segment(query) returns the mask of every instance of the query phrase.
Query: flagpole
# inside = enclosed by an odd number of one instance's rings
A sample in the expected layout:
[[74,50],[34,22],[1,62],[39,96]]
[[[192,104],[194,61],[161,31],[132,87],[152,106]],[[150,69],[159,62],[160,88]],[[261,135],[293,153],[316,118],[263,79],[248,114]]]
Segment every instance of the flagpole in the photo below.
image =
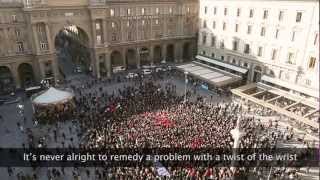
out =
[[184,72],[185,76],[185,86],[184,99],[184,103],[188,102],[187,101],[187,96],[186,98],[187,94],[187,88],[188,78],[187,80],[188,76],[187,78],[188,72],[186,71]]

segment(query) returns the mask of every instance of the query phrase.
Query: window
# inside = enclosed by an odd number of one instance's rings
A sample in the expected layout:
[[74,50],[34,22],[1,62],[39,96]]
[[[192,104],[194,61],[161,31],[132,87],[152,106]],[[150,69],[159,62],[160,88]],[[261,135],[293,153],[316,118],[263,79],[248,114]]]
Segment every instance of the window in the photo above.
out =
[[115,10],[114,9],[110,9],[110,16],[114,16],[115,14]]
[[156,8],[156,14],[159,14],[159,8]]
[[23,42],[17,42],[17,52],[23,52],[24,50]]
[[233,50],[236,51],[238,50],[238,41],[234,40],[233,43]]
[[204,13],[207,14],[207,6],[205,6],[204,9]]
[[143,8],[141,10],[141,14],[144,15],[145,14],[145,10],[147,9]]
[[43,50],[48,50],[48,44],[43,42],[40,42],[40,49]]
[[253,18],[254,12],[254,10],[252,9],[250,9],[249,16],[251,18]]
[[100,30],[101,29],[100,24],[101,23],[96,23],[96,30]]
[[276,29],[275,35],[275,39],[278,39],[279,33],[279,29]]
[[111,24],[112,29],[113,28],[115,28],[115,23],[113,21]]
[[275,49],[272,50],[272,55],[271,59],[274,60],[276,59],[277,55],[277,50]]
[[263,19],[267,19],[268,17],[268,10],[264,10],[263,15]]
[[278,20],[281,21],[283,20],[283,16],[284,12],[282,11],[279,12]]
[[98,35],[96,36],[97,44],[101,44],[101,35]]
[[214,7],[214,15],[218,14],[217,13],[217,7]]
[[144,27],[145,23],[145,20],[142,20],[142,24]]
[[291,52],[289,52],[288,55],[287,63],[290,64],[295,64],[294,59],[294,54]]
[[310,69],[314,69],[316,62],[316,58],[314,57],[310,57],[309,62],[308,68]]
[[261,45],[259,48],[258,46],[258,52],[257,54],[260,58],[262,55],[263,47],[262,49]]
[[296,22],[301,22],[302,18],[302,12],[297,12],[296,17]]
[[291,40],[292,42],[295,41],[296,32],[294,31],[293,30]]
[[216,27],[216,23],[217,22],[213,21],[213,26],[212,26],[214,30]]
[[236,64],[236,60],[234,58],[232,61],[232,64]]
[[223,30],[226,30],[226,23],[224,21],[223,26]]
[[250,50],[250,45],[249,44],[245,44],[244,54],[245,52],[245,54],[249,54]]
[[311,80],[309,79],[304,80],[306,81],[306,85],[310,86],[311,84]]
[[224,8],[224,15],[226,16],[228,12],[228,9],[226,8]]
[[12,22],[17,22],[17,20],[16,15],[12,15]]
[[316,45],[318,40],[318,33],[316,33],[315,36],[314,43],[312,44]]
[[116,33],[113,33],[112,36],[112,41],[116,41],[117,40],[116,35]]
[[159,20],[157,18],[155,21],[156,26],[157,25],[159,24]]
[[224,56],[221,56],[221,60],[223,61],[224,60]]
[[130,21],[127,21],[127,27],[131,26],[130,25]]
[[187,9],[187,13],[190,13],[190,8],[188,7]]
[[265,27],[262,27],[261,30],[260,34],[261,36],[265,36],[265,30],[266,32]]
[[215,47],[216,43],[216,37],[212,35],[211,40],[211,46],[214,47]]
[[248,63],[246,61],[243,65],[244,67],[248,67]]
[[202,54],[205,55],[206,55],[206,51],[202,51]]
[[211,55],[212,58],[215,58],[215,54],[213,52]]
[[21,35],[21,31],[18,29],[16,29],[15,32],[17,38],[19,38]]
[[252,28],[252,26],[250,25],[248,25],[247,32],[247,34],[251,34]]
[[239,24],[236,24],[235,27],[235,32],[238,32],[239,26]]
[[237,17],[239,17],[241,12],[241,9],[239,7],[237,10]]
[[223,39],[220,43],[220,48],[223,49],[224,49],[224,41]]
[[131,9],[129,7],[127,10],[127,15],[130,15],[131,13]]
[[169,8],[169,13],[172,14],[172,7]]
[[128,40],[133,40],[132,33],[133,32],[128,32]]
[[207,28],[207,24],[205,19],[203,22],[203,28]]
[[205,45],[207,40],[207,37],[205,33],[203,33],[202,42],[203,45]]

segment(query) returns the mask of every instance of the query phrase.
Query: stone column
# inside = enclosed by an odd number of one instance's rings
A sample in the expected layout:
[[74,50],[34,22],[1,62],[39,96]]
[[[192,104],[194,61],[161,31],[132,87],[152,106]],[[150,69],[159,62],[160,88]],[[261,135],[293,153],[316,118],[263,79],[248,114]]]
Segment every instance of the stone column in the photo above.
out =
[[174,62],[177,63],[182,61],[181,58],[182,58],[181,53],[181,43],[176,43],[175,45],[175,49],[174,47],[175,52],[173,53],[175,53]]
[[39,44],[38,36],[36,28],[36,24],[32,24],[33,37],[34,39],[33,38],[34,42],[35,54],[39,54],[40,53],[40,49]]
[[165,61],[166,61],[167,49],[167,45],[163,44],[165,45],[162,45],[161,49],[162,47],[161,51],[162,49],[161,56],[162,60]]
[[39,65],[40,75],[40,79],[44,79],[45,77],[45,67],[43,62],[39,61]]
[[18,68],[16,63],[12,65],[10,65],[10,70],[14,79],[14,80],[16,84],[16,88],[21,88],[21,82],[20,77],[18,73]]
[[98,78],[100,78],[100,74],[99,61],[97,55],[94,48],[93,50],[92,48],[91,53],[91,61],[92,59],[91,66],[93,71],[93,75],[97,77]]
[[95,24],[96,26],[96,20],[94,19],[90,20],[92,21],[92,47],[95,47],[96,45],[96,38],[97,40],[96,33],[96,29]]
[[127,69],[126,55],[126,50],[124,47],[121,51],[122,53],[121,54],[123,62],[123,66]]
[[138,48],[136,48],[136,63],[137,69],[140,69],[141,62],[140,49]]
[[150,62],[153,66],[154,62],[154,47],[152,46],[150,46],[149,55],[149,57],[148,57],[150,61]]
[[54,44],[52,42],[50,29],[47,22],[46,24],[45,22],[46,34],[48,46],[49,51],[52,52],[54,51]]
[[106,53],[105,56],[105,65],[107,72],[107,76],[108,78],[111,77],[112,71],[111,62],[110,53]]
[[55,56],[52,60],[52,68],[54,75],[54,77],[55,81],[59,80],[59,69],[57,59],[58,61],[57,56]]
[[105,45],[107,42],[107,24],[105,19],[103,19],[102,22],[102,28],[103,42]]

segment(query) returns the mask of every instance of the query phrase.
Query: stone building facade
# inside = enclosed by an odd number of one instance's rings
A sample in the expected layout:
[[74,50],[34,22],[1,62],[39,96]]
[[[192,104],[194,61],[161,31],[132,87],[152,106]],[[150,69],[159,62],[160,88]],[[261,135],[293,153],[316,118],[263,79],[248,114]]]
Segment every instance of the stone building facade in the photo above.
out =
[[272,1],[260,0],[199,0],[199,25],[198,54],[228,64],[239,66],[248,70],[247,82],[265,82],[273,86],[303,97],[319,101],[319,1],[315,0],[276,0]]
[[144,64],[160,63],[161,61],[178,63],[191,60],[196,53],[197,44],[196,43],[198,27],[197,23],[198,15],[198,0],[74,0],[70,1],[60,0],[26,0],[22,1],[8,0],[0,0],[0,77],[2,89],[8,88],[10,83],[19,89],[37,83],[42,79],[53,76],[58,80],[60,76],[55,45],[55,38],[60,31],[71,26],[76,27],[84,32],[88,39],[85,45],[89,50],[91,55],[90,63],[94,74],[98,77],[104,76],[111,76],[113,66],[121,66],[137,68]]

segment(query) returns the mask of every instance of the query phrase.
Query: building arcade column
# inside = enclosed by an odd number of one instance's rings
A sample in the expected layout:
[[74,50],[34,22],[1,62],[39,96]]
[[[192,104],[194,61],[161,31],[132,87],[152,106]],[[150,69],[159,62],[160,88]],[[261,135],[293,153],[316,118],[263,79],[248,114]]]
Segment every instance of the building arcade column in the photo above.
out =
[[148,57],[151,64],[153,65],[154,63],[154,47],[152,46],[150,46],[150,49]]
[[100,75],[99,60],[94,48],[92,48],[91,51],[90,55],[91,57],[91,66],[93,73],[93,75],[97,77],[98,78],[102,77]]
[[48,46],[48,48],[50,52],[54,52],[54,43],[52,42],[50,29],[48,23],[45,23],[46,34]]
[[35,54],[39,54],[40,52],[39,42],[38,37],[36,26],[36,24],[32,24],[33,38],[34,46],[35,50]]
[[14,79],[16,86],[16,88],[19,88],[17,89],[21,88],[21,81],[20,77],[18,73],[18,68],[16,62],[15,64],[11,64],[10,66],[10,70]]
[[136,50],[136,63],[137,69],[140,69],[141,63],[141,59],[140,50],[138,47]]
[[162,45],[161,53],[162,61],[166,62],[167,50],[167,45]]
[[106,53],[105,56],[105,65],[107,72],[107,76],[108,78],[111,77],[112,71],[111,64],[111,60],[110,56],[111,54],[110,53]]

